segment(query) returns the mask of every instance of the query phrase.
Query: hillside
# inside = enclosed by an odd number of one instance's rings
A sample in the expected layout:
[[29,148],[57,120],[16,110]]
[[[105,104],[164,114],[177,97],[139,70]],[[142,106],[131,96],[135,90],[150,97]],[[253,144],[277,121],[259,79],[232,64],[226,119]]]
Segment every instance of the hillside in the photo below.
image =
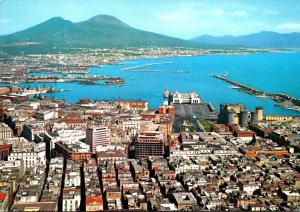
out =
[[247,47],[260,48],[272,48],[283,49],[300,48],[300,33],[295,33],[283,34],[272,32],[263,31],[263,32],[248,35],[238,36],[223,36],[217,37],[209,35],[204,35],[191,39],[191,41],[215,45],[239,45]]
[[118,47],[116,48],[129,47],[145,47],[150,46],[173,47],[207,47],[207,45],[202,45],[198,43],[184,40],[159,34],[136,29],[126,24],[114,17],[106,15],[99,15],[82,22],[77,23],[73,23],[60,17],[54,17],[42,23],[22,31],[0,37],[0,44],[8,44],[24,42],[37,42],[41,43],[40,45],[20,46],[14,46],[14,49],[20,50],[28,48],[34,49],[33,51],[42,52],[40,51],[60,50],[64,48],[111,48]]

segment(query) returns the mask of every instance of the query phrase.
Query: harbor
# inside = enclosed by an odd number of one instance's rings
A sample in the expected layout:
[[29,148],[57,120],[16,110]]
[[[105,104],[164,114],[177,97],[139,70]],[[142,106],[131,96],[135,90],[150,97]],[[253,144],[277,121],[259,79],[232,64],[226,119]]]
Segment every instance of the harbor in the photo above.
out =
[[235,89],[241,92],[256,96],[256,97],[261,98],[269,98],[275,101],[276,102],[275,106],[277,106],[281,107],[285,109],[293,110],[299,112],[300,112],[300,99],[298,99],[294,97],[289,96],[288,94],[276,93],[269,93],[265,91],[259,90],[250,86],[234,80],[229,79],[226,75],[223,76],[215,74],[212,74],[211,76],[224,81],[231,84],[233,86],[229,86],[233,89]]

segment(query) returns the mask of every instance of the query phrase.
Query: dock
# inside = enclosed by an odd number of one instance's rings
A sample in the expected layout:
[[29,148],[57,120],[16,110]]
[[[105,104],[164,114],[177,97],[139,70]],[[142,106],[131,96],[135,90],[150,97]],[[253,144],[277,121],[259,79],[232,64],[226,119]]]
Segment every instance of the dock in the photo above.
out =
[[122,71],[126,71],[139,68],[152,66],[157,65],[166,64],[170,64],[173,62],[159,62],[155,63],[151,63],[137,66],[135,66],[127,68],[123,68]]
[[283,105],[285,105],[282,103],[289,102],[290,102],[292,106],[287,108],[288,107],[281,107],[285,109],[290,109],[300,112],[300,99],[298,99],[294,97],[292,97],[286,94],[276,93],[270,93],[265,91],[259,90],[248,85],[230,79],[225,76],[218,75],[216,74],[212,74],[211,76],[224,81],[233,85],[234,86],[240,87],[238,90],[238,91],[252,95],[254,95],[258,97],[262,96],[270,98],[280,104],[274,104],[278,106]]

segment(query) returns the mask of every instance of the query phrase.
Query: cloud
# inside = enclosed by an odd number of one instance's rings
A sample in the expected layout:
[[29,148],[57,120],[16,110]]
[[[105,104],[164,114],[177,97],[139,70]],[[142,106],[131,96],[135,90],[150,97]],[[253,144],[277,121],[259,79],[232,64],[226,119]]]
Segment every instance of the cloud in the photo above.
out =
[[279,30],[292,31],[300,31],[300,22],[287,22],[289,23],[284,23],[277,26],[277,27]]

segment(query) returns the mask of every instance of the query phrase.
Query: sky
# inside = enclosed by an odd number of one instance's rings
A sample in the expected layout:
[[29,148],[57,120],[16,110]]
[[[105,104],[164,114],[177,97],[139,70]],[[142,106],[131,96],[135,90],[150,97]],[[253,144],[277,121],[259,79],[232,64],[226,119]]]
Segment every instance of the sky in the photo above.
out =
[[300,32],[300,0],[0,0],[0,35],[8,34],[23,30],[57,16],[73,22],[78,22],[86,20],[96,15],[103,14],[114,16],[129,25],[135,28],[180,38],[185,39],[190,39],[201,35],[208,34],[216,36],[231,35],[242,35],[264,31],[273,31],[283,33]]

